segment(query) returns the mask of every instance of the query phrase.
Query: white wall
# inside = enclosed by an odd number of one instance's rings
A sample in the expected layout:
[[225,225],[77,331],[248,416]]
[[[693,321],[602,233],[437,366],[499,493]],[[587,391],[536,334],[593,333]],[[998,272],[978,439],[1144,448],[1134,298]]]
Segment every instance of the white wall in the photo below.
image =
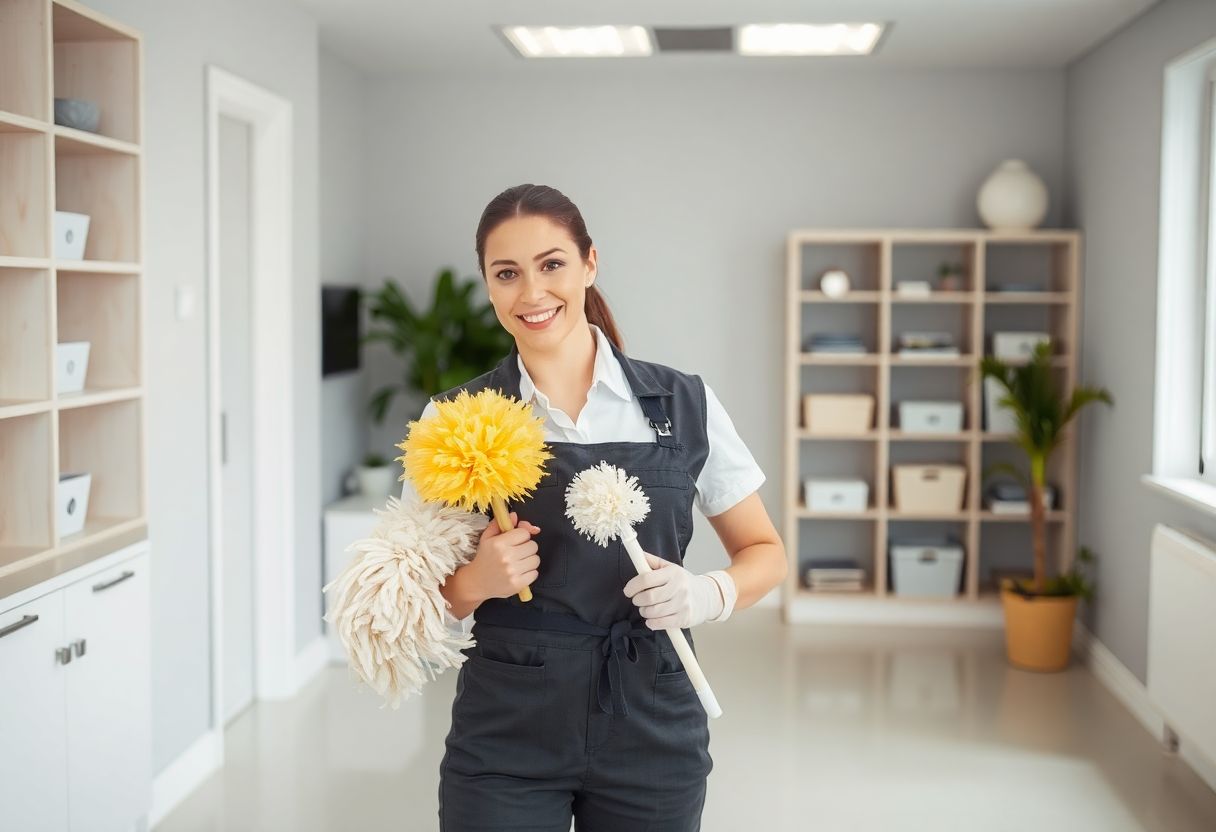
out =
[[[362,285],[365,279],[364,248],[366,170],[364,162],[364,144],[367,130],[365,97],[366,79],[358,70],[323,49],[319,59],[320,130],[320,279],[323,284]],[[361,370],[335,374],[321,380],[321,434],[324,440],[321,450],[321,491],[323,504],[341,497],[343,476],[361,457],[366,445],[366,372]]]
[[[747,63],[730,73],[624,67],[577,68],[539,61],[505,77],[388,78],[372,85],[368,142],[368,271],[396,275],[419,296],[446,264],[475,276],[474,230],[485,204],[505,187],[526,182],[547,183],[565,192],[581,208],[600,255],[600,285],[619,320],[629,354],[701,374],[719,395],[768,477],[761,493],[776,522],[781,523],[784,246],[786,231],[807,226],[979,226],[973,202],[981,181],[1003,157],[1024,157],[1045,179],[1054,198],[1047,224],[1058,223],[1063,161],[1064,79],[1062,70],[878,71],[857,66],[766,69]],[[727,563],[709,524],[700,522],[690,554],[699,570]],[[400,440],[410,414],[402,405],[371,442],[380,448]]]
[[1114,408],[1085,414],[1081,425],[1079,539],[1097,552],[1098,597],[1087,617],[1090,630],[1142,681],[1146,680],[1149,548],[1152,525],[1161,521],[1216,538],[1216,521],[1149,490],[1138,479],[1151,471],[1152,461],[1163,72],[1169,61],[1216,35],[1216,4],[1206,0],[1166,0],[1067,68],[1068,221],[1085,230],[1086,280],[1083,312],[1082,381],[1109,387],[1116,401]]
[[[205,3],[168,3],[157,0],[94,0],[89,5],[141,31],[144,37],[146,334],[148,409],[149,532],[152,548],[153,765],[158,772],[208,729],[210,702],[206,473],[205,161],[204,66],[213,63],[291,100],[294,108],[294,294],[287,299],[294,316],[293,342],[296,358],[293,381],[296,422],[295,500],[297,565],[297,647],[310,643],[320,632],[319,458],[319,379],[317,26],[311,17],[293,4],[276,0],[209,0]],[[174,288],[190,287],[197,297],[195,316],[181,322],[174,317]]]

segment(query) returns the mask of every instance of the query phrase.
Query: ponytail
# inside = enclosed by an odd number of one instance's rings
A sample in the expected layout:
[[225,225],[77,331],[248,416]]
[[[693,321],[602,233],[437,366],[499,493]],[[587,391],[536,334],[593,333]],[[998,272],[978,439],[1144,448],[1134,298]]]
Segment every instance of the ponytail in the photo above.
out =
[[584,311],[588,322],[598,327],[619,351],[624,352],[622,340],[613,316],[604,296],[600,292],[593,283],[586,290]]

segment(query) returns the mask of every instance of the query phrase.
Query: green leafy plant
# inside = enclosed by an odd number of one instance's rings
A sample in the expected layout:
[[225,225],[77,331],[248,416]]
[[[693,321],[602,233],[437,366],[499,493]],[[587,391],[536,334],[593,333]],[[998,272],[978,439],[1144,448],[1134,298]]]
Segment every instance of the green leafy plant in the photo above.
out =
[[1059,390],[1053,379],[1051,345],[1045,342],[1038,345],[1029,361],[1022,363],[1008,363],[991,355],[982,358],[979,365],[981,379],[994,378],[1005,391],[998,404],[1010,408],[1016,421],[1015,442],[1025,452],[1029,465],[1029,474],[1009,464],[992,465],[989,470],[1006,472],[1025,485],[1029,496],[1034,557],[1033,594],[1046,594],[1048,586],[1046,571],[1045,512],[1043,504],[1043,490],[1049,461],[1056,448],[1064,441],[1066,428],[1082,408],[1094,402],[1114,403],[1107,389],[1087,386],[1076,387],[1068,396]]
[[938,269],[938,274],[941,279],[949,276],[961,276],[963,273],[963,267],[961,263],[942,262]]
[[444,269],[437,276],[430,309],[417,309],[393,280],[388,279],[380,290],[367,297],[373,326],[363,338],[364,343],[383,342],[408,363],[402,383],[386,385],[375,392],[369,403],[369,410],[377,424],[382,423],[395,395],[415,391],[429,397],[457,386],[491,369],[511,349],[511,335],[500,326],[490,302],[476,303],[472,295],[479,281],[476,277],[458,282],[451,269]]
[[368,453],[363,457],[362,465],[369,468],[382,467],[389,465],[387,459],[382,455],[375,453]]
[[1076,596],[1090,602],[1097,587],[1086,575],[1089,566],[1094,560],[1094,555],[1088,547],[1081,547],[1077,556],[1077,561],[1067,573],[1046,579],[1042,592],[1036,592],[1016,580],[1010,581],[1010,588],[1024,597],[1046,596],[1059,597],[1067,597]]

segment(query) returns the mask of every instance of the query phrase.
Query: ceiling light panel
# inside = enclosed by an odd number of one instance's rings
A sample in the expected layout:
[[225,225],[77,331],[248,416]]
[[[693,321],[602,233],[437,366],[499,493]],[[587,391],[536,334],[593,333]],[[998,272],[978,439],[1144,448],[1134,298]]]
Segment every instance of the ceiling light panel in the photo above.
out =
[[808,24],[751,24],[737,27],[736,48],[740,55],[753,56],[862,55],[870,54],[883,32],[883,24],[869,22],[864,23]]
[[501,31],[522,56],[529,58],[568,57],[635,57],[652,55],[653,48],[649,32],[644,26],[619,26],[605,25],[584,27],[527,26],[504,26]]

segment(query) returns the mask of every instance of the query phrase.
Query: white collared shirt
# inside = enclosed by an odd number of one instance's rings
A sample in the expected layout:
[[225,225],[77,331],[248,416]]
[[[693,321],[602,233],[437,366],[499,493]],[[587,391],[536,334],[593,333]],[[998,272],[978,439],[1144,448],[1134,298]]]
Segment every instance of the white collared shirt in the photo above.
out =
[[[597,342],[592,381],[585,404],[576,420],[550,404],[549,398],[535,385],[519,356],[520,400],[531,402],[535,413],[544,417],[545,440],[585,444],[605,442],[655,442],[657,438],[629,384],[607,338],[599,328],[590,324]],[[704,514],[711,517],[726,511],[757,490],[766,477],[735,429],[730,418],[709,385],[705,384],[707,411],[708,456],[697,478],[694,504]],[[435,403],[430,401],[419,418],[426,420],[437,412]],[[408,479],[403,482],[403,497],[412,488]]]

